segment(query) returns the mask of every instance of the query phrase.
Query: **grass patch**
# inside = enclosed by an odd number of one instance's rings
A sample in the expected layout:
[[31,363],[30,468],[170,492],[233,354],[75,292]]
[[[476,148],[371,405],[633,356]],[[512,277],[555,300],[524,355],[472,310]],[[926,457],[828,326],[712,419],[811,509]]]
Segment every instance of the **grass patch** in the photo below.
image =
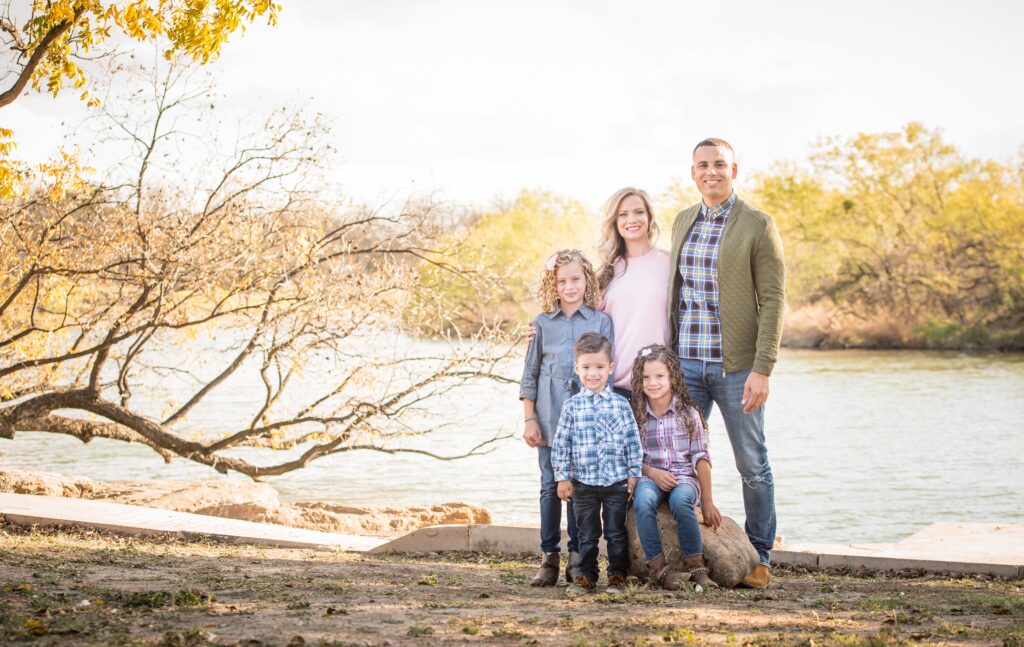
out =
[[167,607],[183,607],[188,608],[209,605],[214,601],[214,595],[195,589],[184,589],[186,590],[127,592],[121,591],[105,591],[98,597],[104,604],[117,606],[130,609],[151,609]]

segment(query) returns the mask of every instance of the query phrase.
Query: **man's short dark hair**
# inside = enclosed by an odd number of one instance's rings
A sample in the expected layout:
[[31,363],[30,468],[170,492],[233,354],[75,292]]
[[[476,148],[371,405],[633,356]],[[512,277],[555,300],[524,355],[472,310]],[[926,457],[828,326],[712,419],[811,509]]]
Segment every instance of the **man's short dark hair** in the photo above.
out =
[[735,151],[729,143],[723,139],[714,137],[707,138],[699,142],[695,147],[692,154],[696,153],[697,149],[707,146],[714,147],[720,146],[728,149],[734,153]]
[[575,358],[583,354],[591,354],[603,352],[611,359],[612,351],[612,342],[605,336],[595,332],[582,333],[575,343],[574,348]]

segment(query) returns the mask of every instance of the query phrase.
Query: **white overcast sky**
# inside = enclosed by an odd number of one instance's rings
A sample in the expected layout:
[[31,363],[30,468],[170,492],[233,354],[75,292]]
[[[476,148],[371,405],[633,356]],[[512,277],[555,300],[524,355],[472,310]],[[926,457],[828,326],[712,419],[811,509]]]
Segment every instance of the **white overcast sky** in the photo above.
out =
[[[764,168],[776,159],[804,159],[817,137],[897,129],[912,119],[942,129],[946,138],[968,154],[1009,161],[1024,146],[1024,3],[1000,1],[720,2],[485,1],[284,0],[278,27],[255,26],[229,43],[217,65],[225,109],[251,114],[293,101],[330,116],[339,157],[332,173],[351,197],[369,201],[409,190],[434,191],[461,203],[485,203],[497,196],[511,197],[522,187],[544,187],[596,205],[618,188],[631,183],[659,193],[674,176],[687,175],[692,144],[706,136],[726,137],[738,149],[742,174]],[[26,96],[0,111],[0,124],[15,128],[22,156],[38,160],[60,143],[61,123],[74,123],[84,116],[83,106],[69,93],[66,97]]]

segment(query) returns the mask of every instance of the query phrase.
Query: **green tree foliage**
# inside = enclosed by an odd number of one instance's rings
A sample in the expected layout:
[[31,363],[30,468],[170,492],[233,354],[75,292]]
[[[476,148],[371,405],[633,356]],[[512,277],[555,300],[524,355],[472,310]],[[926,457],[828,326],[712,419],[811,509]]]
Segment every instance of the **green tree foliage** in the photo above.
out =
[[[557,249],[569,247],[580,248],[597,267],[596,251],[599,221],[578,202],[543,190],[524,190],[511,202],[471,216],[451,234],[453,240],[464,239],[457,262],[464,268],[490,269],[502,272],[503,278],[499,283],[467,281],[437,265],[424,265],[422,271],[434,282],[436,297],[450,314],[449,318],[459,330],[475,329],[481,323],[510,327],[529,319],[539,308],[534,296],[545,260]],[[423,322],[425,332],[439,332],[437,322]]]
[[1024,273],[1024,202],[1021,168],[986,160],[970,159],[942,140],[940,133],[913,122],[899,131],[824,140],[815,149],[807,169],[782,164],[755,179],[756,203],[777,218],[786,244],[791,307],[825,298],[864,319],[883,314],[903,323],[902,342],[915,344],[1007,346],[1024,344]]

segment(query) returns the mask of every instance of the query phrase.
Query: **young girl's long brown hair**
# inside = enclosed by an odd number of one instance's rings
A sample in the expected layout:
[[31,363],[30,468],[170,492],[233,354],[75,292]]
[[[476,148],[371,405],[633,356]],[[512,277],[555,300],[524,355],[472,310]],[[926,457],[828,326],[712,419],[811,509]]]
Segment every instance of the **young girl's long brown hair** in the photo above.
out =
[[[701,433],[706,444],[708,439],[708,425],[701,412],[694,402],[686,385],[679,358],[672,350],[661,344],[654,344],[645,347],[640,350],[634,362],[631,378],[632,397],[631,403],[642,440],[645,436],[647,417],[647,397],[643,390],[643,371],[647,362],[658,361],[665,366],[669,374],[671,392],[676,401],[676,409],[677,423],[682,425],[687,431],[689,437],[693,438],[695,433]],[[696,429],[690,409],[696,412],[701,424],[701,430]]]

